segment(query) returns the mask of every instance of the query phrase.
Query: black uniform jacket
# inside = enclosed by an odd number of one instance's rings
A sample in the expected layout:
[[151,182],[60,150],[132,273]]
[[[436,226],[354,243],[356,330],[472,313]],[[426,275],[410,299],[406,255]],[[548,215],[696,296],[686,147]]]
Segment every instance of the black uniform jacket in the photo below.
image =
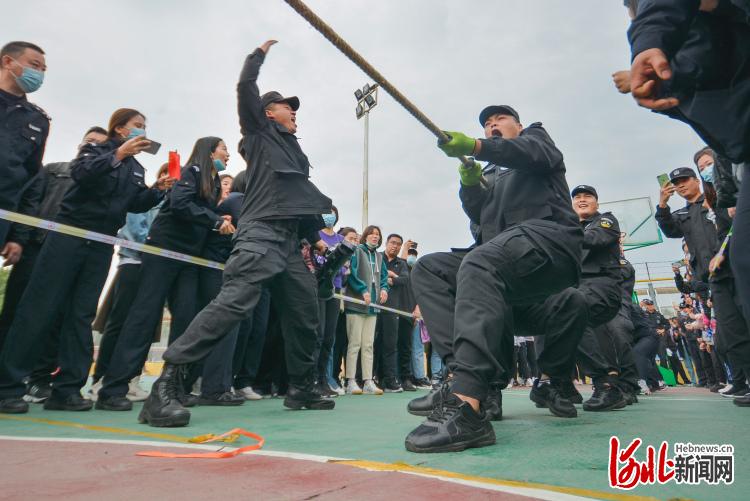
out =
[[411,303],[409,285],[410,271],[406,261],[397,256],[392,260],[388,260],[383,251],[383,263],[389,271],[396,273],[398,277],[393,279],[393,283],[388,292],[388,300],[385,305],[396,309],[407,310]]
[[201,176],[200,167],[196,165],[184,167],[181,171],[181,176],[179,181],[175,183],[166,200],[152,224],[147,239],[147,243],[168,249],[193,255],[198,255],[203,249],[208,233],[219,228],[223,221],[216,212],[216,204],[220,196],[220,180],[218,175],[214,175],[214,191],[212,200],[205,200],[200,192],[200,182]]
[[541,225],[547,225],[561,237],[556,243],[579,263],[583,233],[577,216],[572,208],[562,155],[540,123],[533,123],[522,131],[518,137],[511,139],[496,137],[481,140],[482,145],[477,160],[488,161],[489,165],[483,171],[489,186],[461,186],[460,197],[465,212],[478,227],[476,239],[479,244],[489,241],[500,233],[521,223],[532,220]]
[[[690,265],[696,280],[708,282],[709,274],[709,262],[718,250],[720,244],[718,239],[716,226],[707,218],[708,210],[702,206],[705,199],[701,196],[695,203],[688,203],[685,207],[670,213],[669,207],[662,208],[657,206],[655,218],[662,232],[669,238],[684,238],[687,244],[690,255]],[[717,271],[717,277],[721,277],[724,273],[728,273],[728,266]]]
[[26,96],[18,97],[0,90],[0,209],[15,210],[25,190],[22,188],[42,169],[42,159],[50,125],[50,118],[42,109],[27,101]]
[[590,218],[581,222],[584,229],[582,264],[582,276],[609,276],[619,281],[623,275],[621,271],[619,242],[620,234],[619,223],[611,212],[602,213],[597,213]]
[[300,219],[300,235],[315,244],[320,238],[317,232],[324,227],[321,214],[331,213],[332,201],[321,193],[309,178],[310,164],[298,143],[297,137],[282,126],[266,117],[262,107],[257,82],[258,73],[265,57],[262,49],[257,49],[246,58],[237,88],[238,94],[238,109],[242,135],[239,151],[247,163],[248,182],[245,200],[240,218],[238,240],[242,240],[242,228],[245,222],[257,220],[282,219]]
[[[216,231],[212,231],[208,233],[202,256],[208,259],[219,262],[226,262],[230,256],[233,246],[232,241],[233,235],[223,235]],[[232,224],[237,227],[245,195],[238,192],[231,192],[225,200],[220,203],[216,209],[216,212],[219,216],[228,215],[232,216]]]
[[163,192],[155,188],[149,188],[145,182],[145,169],[134,157],[127,157],[118,163],[115,159],[115,151],[123,141],[111,139],[99,145],[91,143],[84,145],[71,166],[71,175],[75,183],[70,188],[63,199],[57,220],[63,223],[114,236],[123,225],[128,212],[138,213],[147,211],[158,203],[163,198]]

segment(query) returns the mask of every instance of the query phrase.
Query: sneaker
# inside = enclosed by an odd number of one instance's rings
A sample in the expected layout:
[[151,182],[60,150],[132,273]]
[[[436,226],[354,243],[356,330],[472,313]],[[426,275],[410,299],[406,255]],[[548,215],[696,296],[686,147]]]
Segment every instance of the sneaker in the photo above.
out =
[[637,381],[641,391],[641,394],[646,395],[650,395],[651,393],[650,389],[646,381],[642,379]]
[[731,391],[735,388],[733,384],[729,384],[722,389],[717,392],[721,394],[721,395],[725,395],[727,393]]
[[140,376],[137,376],[129,382],[129,386],[128,390],[127,397],[131,402],[139,402],[144,401],[148,398],[149,392],[144,389],[140,386]]
[[29,409],[28,403],[21,398],[8,398],[0,401],[0,413],[9,414],[20,414],[27,413]]
[[351,379],[347,381],[346,390],[346,394],[355,395],[360,395],[364,392],[362,390],[357,383],[355,379]]
[[[658,390],[665,390],[667,389],[667,385],[666,384],[663,380],[659,380],[658,383]],[[717,390],[718,392],[718,389]]]
[[[401,386],[396,378],[388,378],[384,379],[383,390],[388,393],[400,393],[404,391],[403,387]],[[365,382],[365,388],[363,388],[363,393],[368,393],[367,389],[367,382]],[[375,382],[370,381],[373,386],[376,388],[378,387],[373,383]],[[372,393],[375,394],[380,394],[378,393]]]
[[313,410],[332,410],[335,406],[335,402],[331,399],[322,397],[317,392],[313,391],[312,383],[308,388],[302,389],[289,385],[283,404],[287,408],[294,410],[308,409]]
[[493,421],[498,421],[502,420],[502,397],[501,384],[490,384],[487,398],[484,403],[485,412],[488,420]]
[[561,385],[560,382],[549,380],[536,380],[529,395],[531,400],[538,404],[549,409],[552,414],[559,417],[572,418],[577,416],[577,410],[571,401],[561,396],[559,389]]
[[583,404],[583,397],[577,389],[572,380],[561,380],[559,389],[560,395],[564,398],[570,400],[574,404]]
[[594,385],[594,391],[589,400],[583,402],[583,410],[591,412],[597,412],[621,409],[627,406],[628,402],[621,390],[616,386],[609,383],[600,382]]
[[405,446],[408,451],[418,453],[457,452],[474,447],[482,447],[492,445],[496,442],[494,430],[484,411],[476,412],[467,402],[463,402],[453,394],[449,394],[442,402],[440,408],[431,413],[425,422],[421,424],[408,435],[405,440]]
[[450,379],[443,384],[433,386],[430,392],[420,397],[411,400],[407,406],[407,410],[410,414],[427,417],[437,408],[442,404],[442,399],[446,397],[450,392]]
[[414,385],[415,385],[417,389],[431,389],[432,385],[430,381],[426,378],[422,378],[415,381],[414,380]]
[[320,380],[316,385],[315,391],[317,391],[322,397],[329,398],[335,398],[339,396],[338,393],[331,389],[326,380]]
[[27,393],[23,396],[23,400],[29,403],[40,403],[45,401],[51,394],[52,390],[50,384],[34,384],[27,388]]
[[247,386],[237,391],[241,395],[247,400],[256,401],[254,400],[259,400],[263,399],[263,396],[255,391],[251,386]]
[[88,397],[91,401],[96,402],[98,399],[98,394],[101,389],[102,389],[103,383],[101,378],[97,382],[93,383],[91,387],[88,391]]
[[57,397],[53,394],[44,402],[43,407],[45,410],[78,411],[88,411],[92,409],[93,403],[91,400],[85,399],[78,393],[74,393],[63,398]]
[[750,388],[745,388],[739,390],[730,397],[733,398],[739,398],[744,396],[750,394]]
[[710,392],[714,393],[718,393],[718,392],[721,388],[722,387],[718,384],[713,384],[709,389]]
[[742,407],[750,407],[750,393],[743,396],[734,398],[733,401],[734,405],[736,405]]
[[237,406],[245,404],[245,399],[244,395],[236,394],[230,391],[226,392],[206,395],[202,393],[197,399],[196,404],[202,406]]
[[533,387],[534,379],[535,378],[527,378],[523,385],[527,387]]
[[405,377],[407,378],[404,378],[401,385],[403,390],[404,391],[408,391],[413,392],[417,390],[416,386],[413,383],[411,378],[409,377]]
[[119,411],[131,411],[133,404],[131,400],[125,397],[120,397],[113,396],[98,398],[94,407],[98,410]]
[[[383,390],[378,387],[374,382],[374,381],[370,379],[365,381],[362,390],[362,394],[379,395],[383,395]],[[399,390],[394,392],[404,391],[402,390],[399,385]]]

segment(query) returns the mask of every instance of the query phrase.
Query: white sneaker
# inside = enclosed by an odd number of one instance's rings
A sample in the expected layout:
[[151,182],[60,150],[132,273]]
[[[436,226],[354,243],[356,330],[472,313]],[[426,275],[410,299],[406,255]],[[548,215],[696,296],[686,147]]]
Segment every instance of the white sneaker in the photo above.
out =
[[360,388],[355,379],[350,379],[347,383],[345,392],[347,393],[345,394],[356,395],[361,395],[364,391]]
[[254,391],[251,386],[247,386],[237,391],[241,395],[247,400],[259,400],[263,399],[263,396]]
[[641,388],[641,391],[643,395],[649,395],[652,393],[651,392],[646,381],[641,379],[642,380],[638,380],[639,387]]
[[733,389],[733,385],[732,384],[728,384],[728,385],[718,391],[718,393],[723,394],[728,392]]
[[98,398],[98,394],[99,390],[103,387],[102,379],[101,379],[92,385],[88,392],[88,397],[91,401],[96,402]]
[[532,379],[534,378],[529,378],[525,381],[524,386],[530,387],[533,387],[534,380]]
[[335,388],[331,388],[332,390],[340,396],[346,395],[344,394],[346,393],[343,387],[337,385]]
[[128,392],[126,398],[132,402],[139,402],[144,401],[149,397],[149,392],[144,389],[140,386],[140,375],[130,380]]
[[373,380],[366,380],[363,385],[362,392],[364,394],[379,395],[383,395],[383,390],[376,385]]

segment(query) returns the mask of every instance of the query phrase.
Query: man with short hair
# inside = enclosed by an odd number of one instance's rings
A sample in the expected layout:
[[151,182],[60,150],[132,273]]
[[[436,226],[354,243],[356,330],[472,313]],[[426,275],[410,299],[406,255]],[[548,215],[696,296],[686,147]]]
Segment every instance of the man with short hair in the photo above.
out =
[[[50,118],[42,109],[27,100],[27,94],[38,90],[42,83],[47,68],[44,51],[36,45],[28,42],[17,41],[8,43],[0,49],[0,121],[3,125],[0,129],[0,209],[15,211],[19,205],[22,197],[27,198],[26,205],[32,208],[38,201],[38,190],[23,190],[26,183],[34,177],[42,167],[42,160],[49,130]],[[4,247],[0,253],[3,257],[17,260],[20,256],[18,247],[5,242],[11,223],[0,219],[0,245]]]
[[464,210],[475,227],[476,245],[470,249],[424,256],[417,263],[411,275],[416,297],[434,345],[447,364],[452,375],[434,395],[434,412],[405,439],[406,448],[413,452],[447,452],[495,444],[495,434],[487,415],[490,383],[510,378],[514,335],[546,335],[545,348],[539,356],[541,376],[530,392],[530,399],[560,417],[573,417],[577,415],[574,405],[560,395],[561,381],[569,377],[574,367],[576,347],[587,322],[588,312],[583,294],[575,288],[579,281],[583,232],[571,207],[562,154],[539,122],[524,128],[517,112],[508,105],[491,105],[478,115],[485,139],[475,139],[458,132],[447,132],[451,140],[438,146],[450,157],[472,156],[490,163],[484,168],[476,162],[460,166],[460,197]]
[[304,238],[322,253],[327,248],[318,233],[324,226],[322,214],[331,214],[332,202],[309,180],[310,162],[298,143],[296,113],[300,103],[297,97],[284,97],[276,90],[260,95],[257,83],[260,68],[275,40],[268,40],[246,58],[237,87],[242,138],[239,149],[248,166],[247,192],[233,243],[233,251],[224,270],[222,287],[217,297],[196,316],[183,334],[164,353],[165,366],[139,416],[139,421],[155,426],[186,426],[191,414],[180,403],[182,374],[186,365],[203,359],[219,341],[248,316],[260,299],[264,285],[268,286],[276,307],[281,311],[281,326],[290,385],[283,405],[292,409],[334,409],[335,401],[320,396],[315,390],[316,368],[315,354],[319,319],[316,281],[305,265],[300,250],[300,240]]

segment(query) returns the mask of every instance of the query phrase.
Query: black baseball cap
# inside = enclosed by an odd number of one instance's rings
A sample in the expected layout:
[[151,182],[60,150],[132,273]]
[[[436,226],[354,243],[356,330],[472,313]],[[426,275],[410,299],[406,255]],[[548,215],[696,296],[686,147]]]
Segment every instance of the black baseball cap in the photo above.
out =
[[479,121],[481,126],[484,127],[486,120],[491,116],[497,114],[501,114],[513,116],[517,121],[520,121],[519,115],[511,106],[507,105],[490,105],[482,110],[479,116]]
[[588,193],[594,196],[598,201],[598,194],[595,189],[595,188],[589,185],[578,185],[572,190],[571,194],[571,198],[575,197],[579,193]]
[[275,91],[271,91],[266,93],[261,96],[261,104],[264,109],[271,103],[281,103],[283,102],[289,104],[293,111],[297,111],[300,105],[299,98],[295,96],[286,97],[282,96],[279,92]]
[[674,182],[674,180],[681,178],[689,177],[698,178],[694,170],[690,168],[686,167],[680,167],[673,170],[669,173],[670,182]]
[[642,300],[643,303],[648,305],[652,305],[654,304],[652,300],[647,298]]

